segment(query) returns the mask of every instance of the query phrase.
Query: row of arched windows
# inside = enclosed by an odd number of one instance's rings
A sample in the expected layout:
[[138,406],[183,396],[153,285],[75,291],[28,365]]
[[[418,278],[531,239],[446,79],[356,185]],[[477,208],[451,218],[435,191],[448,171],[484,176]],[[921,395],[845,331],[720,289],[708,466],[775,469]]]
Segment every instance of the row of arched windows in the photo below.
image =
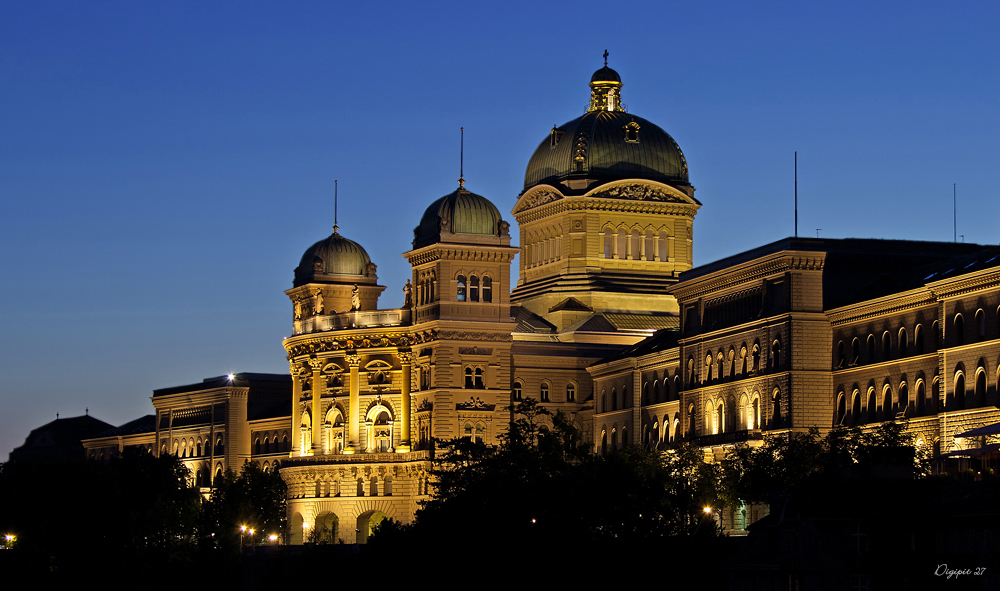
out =
[[525,265],[529,268],[561,260],[562,242],[562,236],[546,232],[541,234],[529,236],[523,248]]
[[609,395],[607,390],[603,389],[601,393],[600,402],[598,412],[609,412],[632,407],[632,402],[629,396],[627,386],[622,386],[620,390],[617,388],[612,388]]
[[[207,456],[212,455],[212,451],[209,438],[199,436],[196,441],[194,437],[173,439],[172,449],[166,440],[161,443],[161,454],[171,453],[180,458],[186,458]],[[224,441],[221,434],[217,438],[214,455],[222,455],[224,452]]]
[[280,441],[278,434],[265,435],[262,440],[259,436],[254,438],[254,455],[287,452],[291,450],[289,443],[288,435],[284,433]]
[[[854,337],[851,341],[850,350],[844,340],[840,340],[837,344],[834,360],[834,368],[838,369],[866,364],[876,363],[896,358],[904,358],[911,355],[921,355],[928,351],[927,337],[922,324],[918,323],[913,330],[912,337],[905,327],[900,327],[894,334],[888,330],[884,330],[878,339],[874,334],[868,334],[863,343],[860,337]],[[937,350],[938,321],[933,321],[931,329],[933,336],[929,339],[931,346],[930,351]]]
[[[706,355],[702,368],[704,378],[701,383],[706,384],[730,379],[740,379],[762,371],[762,348],[758,338],[749,349],[746,343],[742,343],[738,353],[733,345],[729,347],[728,353],[721,348],[714,355],[710,350]],[[772,341],[766,363],[768,369],[772,371],[779,371],[783,368],[782,345],[779,337]],[[693,387],[699,382],[694,357],[689,355],[687,362],[687,375],[689,387]]]
[[602,232],[602,258],[609,259],[652,261],[667,261],[669,254],[668,242],[672,239],[665,230],[655,231],[651,229],[641,230],[637,228],[628,229],[624,227],[614,228],[607,225]]
[[738,404],[732,397],[725,401],[722,397],[716,400],[711,398],[706,402],[704,411],[705,417],[705,433],[710,434],[716,434],[747,430],[758,430],[762,428],[761,405],[759,392],[754,391],[751,395],[741,394]]
[[476,275],[470,275],[467,280],[465,275],[461,274],[457,276],[456,289],[456,297],[458,301],[483,302],[493,302],[493,279],[486,274],[481,278]]
[[[543,380],[539,385],[537,401],[542,402],[575,402],[577,399],[577,384],[574,382],[568,382],[565,387],[565,396],[563,400],[552,400],[552,383],[548,380]],[[520,401],[527,397],[524,391],[523,382],[519,379],[514,381],[512,388],[511,396],[513,401]]]

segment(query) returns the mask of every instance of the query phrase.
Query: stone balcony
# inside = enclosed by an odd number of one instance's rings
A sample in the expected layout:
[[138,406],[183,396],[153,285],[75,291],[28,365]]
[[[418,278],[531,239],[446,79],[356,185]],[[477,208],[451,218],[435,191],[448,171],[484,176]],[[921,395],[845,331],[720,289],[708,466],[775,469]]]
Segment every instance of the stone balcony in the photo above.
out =
[[295,335],[349,329],[406,326],[411,325],[411,309],[388,309],[382,310],[358,311],[308,317],[294,322],[293,326]]

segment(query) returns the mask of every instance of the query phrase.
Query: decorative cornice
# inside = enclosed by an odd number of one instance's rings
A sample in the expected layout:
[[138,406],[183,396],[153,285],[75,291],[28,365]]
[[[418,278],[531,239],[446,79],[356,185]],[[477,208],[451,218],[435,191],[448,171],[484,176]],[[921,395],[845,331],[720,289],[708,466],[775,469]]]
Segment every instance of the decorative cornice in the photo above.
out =
[[837,326],[853,322],[866,320],[880,316],[889,315],[923,306],[932,305],[936,303],[935,295],[929,291],[923,290],[900,297],[896,295],[891,297],[873,301],[867,304],[846,306],[828,314],[832,325]]
[[546,204],[563,199],[565,196],[555,188],[544,186],[539,186],[531,189],[518,200],[512,212],[515,215],[522,212],[539,207]]
[[724,268],[707,278],[700,277],[687,281],[683,281],[672,288],[668,288],[668,292],[673,293],[679,300],[686,301],[694,300],[716,291],[730,291],[732,288],[790,270],[801,270],[822,271],[825,264],[825,253],[812,254],[806,256],[789,253],[785,253],[768,259],[750,264],[734,273]]
[[946,280],[939,283],[934,283],[928,284],[936,297],[940,298],[949,298],[961,296],[973,292],[1000,287],[1000,269],[992,268],[987,273],[952,282]]

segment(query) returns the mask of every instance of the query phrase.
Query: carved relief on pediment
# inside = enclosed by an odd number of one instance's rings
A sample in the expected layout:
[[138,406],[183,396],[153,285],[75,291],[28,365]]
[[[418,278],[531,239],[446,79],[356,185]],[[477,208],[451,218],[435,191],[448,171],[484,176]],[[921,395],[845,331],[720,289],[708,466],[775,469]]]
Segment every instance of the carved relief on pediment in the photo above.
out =
[[543,189],[539,189],[532,192],[521,199],[513,213],[518,213],[538,207],[542,205],[562,199],[563,196],[553,191]]
[[593,197],[645,201],[676,202],[683,203],[685,200],[660,188],[641,184],[626,184],[612,187],[593,195]]

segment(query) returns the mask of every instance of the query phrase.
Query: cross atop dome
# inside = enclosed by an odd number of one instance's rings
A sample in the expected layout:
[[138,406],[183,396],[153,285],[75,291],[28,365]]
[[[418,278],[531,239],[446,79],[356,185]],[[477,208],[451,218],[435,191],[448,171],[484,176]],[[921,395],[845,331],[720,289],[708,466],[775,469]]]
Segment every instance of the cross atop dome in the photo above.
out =
[[621,101],[621,88],[623,84],[617,72],[607,66],[608,51],[604,50],[604,66],[595,72],[589,85],[591,89],[591,100],[587,112],[598,111],[625,112],[625,108]]

